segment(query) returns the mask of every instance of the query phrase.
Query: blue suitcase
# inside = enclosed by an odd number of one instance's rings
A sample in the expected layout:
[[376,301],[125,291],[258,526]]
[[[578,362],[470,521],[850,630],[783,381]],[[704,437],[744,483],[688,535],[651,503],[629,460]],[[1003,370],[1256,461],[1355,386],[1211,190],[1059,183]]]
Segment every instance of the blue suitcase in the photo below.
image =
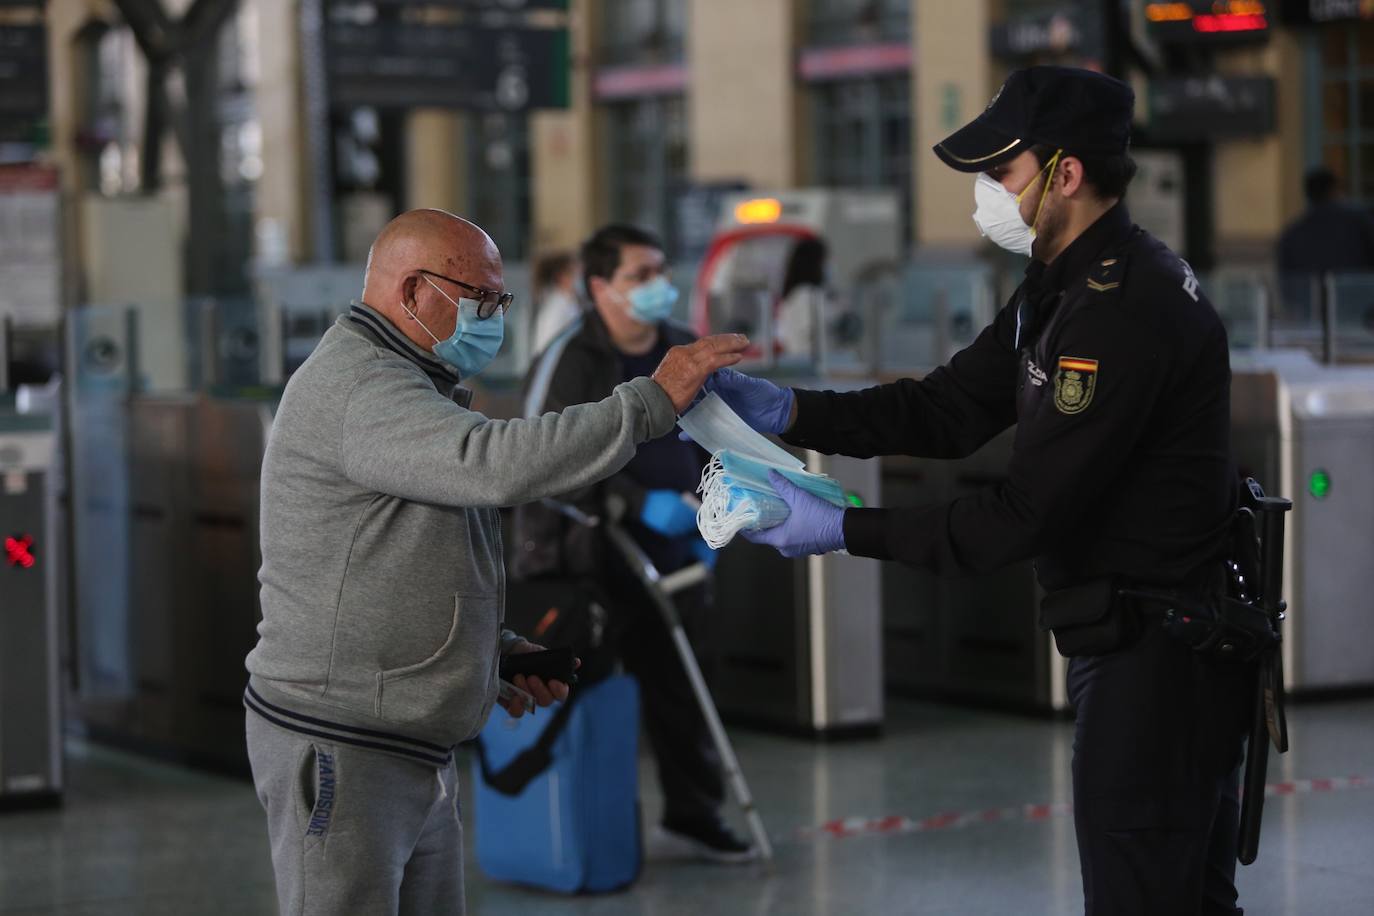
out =
[[576,698],[565,706],[510,720],[499,707],[480,735],[474,767],[476,856],[480,868],[488,877],[566,893],[611,891],[631,884],[639,874],[642,858],[638,802],[638,686],[632,677],[616,674],[594,684],[575,688]]

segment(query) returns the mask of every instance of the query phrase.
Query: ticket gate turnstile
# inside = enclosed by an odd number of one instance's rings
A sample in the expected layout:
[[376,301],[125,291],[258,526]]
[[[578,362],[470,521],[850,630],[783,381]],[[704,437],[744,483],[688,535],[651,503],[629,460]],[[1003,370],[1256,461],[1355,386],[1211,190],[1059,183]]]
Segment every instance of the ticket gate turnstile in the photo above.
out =
[[1233,442],[1240,474],[1257,478],[1269,492],[1290,497],[1294,503],[1285,540],[1284,579],[1288,609],[1284,629],[1284,666],[1288,689],[1296,693],[1374,688],[1374,592],[1369,587],[1367,570],[1374,538],[1374,367],[1319,365],[1304,351],[1273,350],[1233,356],[1232,404]]
[[[829,738],[871,735],[880,731],[884,713],[882,619],[880,569],[874,560],[837,554],[801,559],[782,558],[775,549],[737,538],[722,551],[716,571],[715,603],[711,616],[711,642],[716,652],[712,692],[723,717],[728,721],[814,737]],[[804,452],[807,470],[835,477],[849,495],[867,505],[881,505],[879,462]]]
[[60,802],[63,783],[58,612],[59,539],[56,532],[52,481],[56,439],[51,416],[0,413],[0,809]]
[[[888,689],[903,696],[1035,713],[1067,710],[1065,682],[1067,661],[1058,654],[1050,636],[1037,623],[1041,591],[1029,558],[977,576],[944,576],[898,563],[882,563],[884,638]],[[952,460],[890,456],[882,459],[884,501],[891,506],[941,505],[1005,481],[1014,439],[1014,428],[995,437],[969,456]]]

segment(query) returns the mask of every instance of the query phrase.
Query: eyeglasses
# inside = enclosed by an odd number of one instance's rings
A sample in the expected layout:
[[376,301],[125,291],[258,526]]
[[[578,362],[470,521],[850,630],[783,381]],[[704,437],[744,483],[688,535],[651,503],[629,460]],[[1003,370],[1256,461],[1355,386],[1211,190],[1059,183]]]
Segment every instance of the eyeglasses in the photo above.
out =
[[486,289],[469,284],[426,269],[421,268],[419,272],[445,280],[473,294],[472,298],[478,302],[478,318],[485,320],[495,315],[498,309],[503,313],[509,309],[513,302],[514,293]]

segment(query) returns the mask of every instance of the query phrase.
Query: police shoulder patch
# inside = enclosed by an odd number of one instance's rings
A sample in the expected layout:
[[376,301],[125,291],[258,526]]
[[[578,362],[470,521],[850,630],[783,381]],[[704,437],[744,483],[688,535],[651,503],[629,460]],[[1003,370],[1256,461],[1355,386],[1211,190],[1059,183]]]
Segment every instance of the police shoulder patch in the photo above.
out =
[[1094,393],[1099,365],[1097,360],[1066,356],[1060,356],[1055,379],[1054,403],[1057,410],[1066,415],[1072,415],[1083,412],[1090,404]]

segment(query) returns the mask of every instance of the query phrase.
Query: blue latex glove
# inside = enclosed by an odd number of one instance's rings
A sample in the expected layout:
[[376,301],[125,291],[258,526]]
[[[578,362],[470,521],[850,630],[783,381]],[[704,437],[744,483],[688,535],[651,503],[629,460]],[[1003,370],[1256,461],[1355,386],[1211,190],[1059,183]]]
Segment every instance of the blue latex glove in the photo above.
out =
[[785,557],[796,557],[814,554],[823,554],[845,548],[843,524],[845,510],[798,488],[776,471],[770,471],[769,480],[775,491],[789,506],[789,516],[774,527],[752,531],[746,530],[740,533],[749,541],[775,547]]
[[691,547],[694,558],[699,562],[704,564],[708,569],[713,570],[718,560],[718,551],[712,548],[702,539],[698,536],[693,541]]
[[753,377],[729,368],[716,370],[705,382],[704,390],[716,392],[736,414],[740,416],[751,428],[763,433],[780,434],[786,430],[795,397],[791,388],[780,387],[766,380]]
[[652,530],[667,537],[673,538],[696,532],[696,511],[683,500],[682,494],[675,490],[662,489],[649,491],[645,498],[640,517],[641,522]]

